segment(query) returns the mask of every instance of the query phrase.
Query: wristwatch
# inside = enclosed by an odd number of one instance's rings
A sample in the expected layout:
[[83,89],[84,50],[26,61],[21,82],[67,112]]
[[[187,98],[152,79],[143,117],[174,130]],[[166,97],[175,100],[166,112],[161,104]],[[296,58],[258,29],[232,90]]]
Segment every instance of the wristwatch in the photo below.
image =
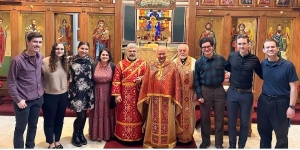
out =
[[292,109],[295,109],[295,105],[290,105],[288,106]]

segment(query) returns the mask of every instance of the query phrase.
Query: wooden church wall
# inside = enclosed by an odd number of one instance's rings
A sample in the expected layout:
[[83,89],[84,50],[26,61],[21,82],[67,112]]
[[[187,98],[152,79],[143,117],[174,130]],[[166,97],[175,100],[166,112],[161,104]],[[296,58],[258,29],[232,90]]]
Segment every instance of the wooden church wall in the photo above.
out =
[[75,0],[71,3],[61,3],[57,2],[49,3],[40,1],[38,2],[19,1],[15,2],[5,2],[1,1],[0,8],[0,12],[9,12],[10,15],[9,20],[8,29],[6,29],[10,31],[11,42],[10,47],[5,50],[11,51],[11,58],[21,53],[25,49],[25,45],[20,43],[21,39],[25,39],[24,34],[24,26],[22,20],[25,17],[21,14],[28,14],[28,17],[32,16],[37,14],[42,16],[43,22],[41,23],[43,27],[43,32],[41,31],[44,37],[43,44],[44,47],[42,51],[45,56],[49,56],[53,43],[57,41],[55,36],[56,31],[55,14],[63,14],[74,13],[78,14],[78,27],[79,25],[78,39],[74,39],[72,40],[84,41],[88,41],[90,44],[90,53],[93,48],[92,39],[92,35],[87,35],[94,29],[89,29],[90,23],[94,23],[90,21],[92,15],[99,16],[98,18],[94,18],[99,20],[103,17],[109,16],[111,19],[107,25],[111,31],[110,40],[111,38],[110,46],[115,62],[121,60],[122,30],[122,10],[122,1],[117,1],[113,5],[111,1],[101,0],[104,2],[99,2],[94,1],[88,2],[82,2]]
[[[300,76],[300,61],[298,57],[300,56],[300,49],[297,44],[300,40],[300,34],[296,34],[300,31],[300,10],[294,6],[292,9],[291,5],[295,5],[293,0],[291,3],[293,3],[287,7],[275,7],[278,5],[275,4],[270,7],[261,7],[253,5],[249,7],[237,4],[234,6],[221,6],[220,4],[216,4],[212,6],[202,5],[200,1],[194,0],[189,0],[190,4],[188,10],[188,26],[187,30],[188,38],[188,44],[190,48],[190,54],[196,58],[199,58],[201,54],[200,48],[198,44],[200,32],[202,32],[205,28],[204,21],[198,21],[202,19],[208,21],[217,22],[212,26],[217,26],[212,30],[216,30],[216,36],[217,46],[216,52],[223,56],[227,59],[229,54],[231,50],[232,40],[232,30],[238,21],[236,21],[237,19],[252,20],[256,20],[256,29],[254,37],[256,39],[253,46],[254,48],[252,52],[262,61],[267,56],[263,53],[262,49],[264,41],[268,38],[268,35],[270,31],[270,28],[273,24],[273,34],[276,30],[276,26],[275,28],[274,25],[281,21],[285,29],[285,25],[289,26],[290,42],[288,46],[289,52],[287,59],[293,62],[296,68],[298,76]],[[263,81],[255,74],[253,85],[255,93],[254,96],[254,100],[256,101],[262,90],[262,85]],[[192,5],[197,3],[201,5]]]

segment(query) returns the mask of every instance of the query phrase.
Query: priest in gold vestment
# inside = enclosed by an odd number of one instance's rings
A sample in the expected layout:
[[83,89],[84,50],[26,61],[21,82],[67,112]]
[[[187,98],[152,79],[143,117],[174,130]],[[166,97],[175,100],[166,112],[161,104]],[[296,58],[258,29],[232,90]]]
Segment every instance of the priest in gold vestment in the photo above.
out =
[[145,133],[143,145],[146,148],[174,148],[176,145],[176,134],[182,132],[182,130],[179,125],[176,117],[180,112],[182,108],[180,100],[180,81],[179,74],[176,67],[175,63],[171,61],[166,61],[166,47],[162,46],[159,46],[156,51],[156,53],[158,60],[154,61],[147,65],[146,71],[143,80],[138,101],[138,111],[142,114],[144,122],[144,127]]
[[141,114],[137,111],[137,102],[139,94],[139,90],[141,83],[142,77],[144,74],[146,66],[146,62],[142,60],[136,58],[137,54],[137,47],[134,43],[127,44],[126,53],[126,58],[119,62],[116,66],[114,73],[113,81],[112,86],[112,95],[116,97],[115,100],[116,104],[116,124],[115,131],[114,135],[119,139],[123,141],[138,141],[143,138],[142,127],[142,118]]
[[192,141],[196,122],[195,109],[195,104],[196,96],[195,92],[193,88],[193,81],[195,65],[196,60],[188,55],[189,51],[189,49],[188,45],[184,44],[180,44],[177,49],[178,55],[177,53],[177,58],[173,60],[176,64],[178,70],[180,74],[181,86],[180,84],[181,90],[181,104],[183,109],[182,110],[180,114],[177,118],[181,127],[184,131],[181,133],[177,134],[178,141],[182,143],[187,143],[191,141]]

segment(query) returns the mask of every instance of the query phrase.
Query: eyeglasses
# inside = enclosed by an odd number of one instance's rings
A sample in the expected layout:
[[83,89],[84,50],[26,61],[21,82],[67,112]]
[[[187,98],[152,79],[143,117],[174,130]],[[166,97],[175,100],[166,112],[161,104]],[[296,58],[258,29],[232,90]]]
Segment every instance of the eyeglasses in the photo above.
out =
[[207,49],[213,47],[211,46],[204,46],[200,48],[204,49]]

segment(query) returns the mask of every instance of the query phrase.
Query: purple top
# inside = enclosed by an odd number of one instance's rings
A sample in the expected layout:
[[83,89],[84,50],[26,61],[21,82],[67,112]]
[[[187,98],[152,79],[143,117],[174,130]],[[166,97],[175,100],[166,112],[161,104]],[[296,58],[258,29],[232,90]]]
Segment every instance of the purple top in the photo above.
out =
[[7,80],[8,88],[8,92],[12,98],[16,103],[19,103],[22,99],[27,100],[34,100],[41,97],[43,95],[44,91],[42,84],[41,71],[41,69],[43,57],[41,53],[37,53],[36,56],[35,60],[35,64],[31,61],[35,59],[30,59],[30,56],[26,55],[25,50],[21,54],[16,56],[11,62],[8,74]]

